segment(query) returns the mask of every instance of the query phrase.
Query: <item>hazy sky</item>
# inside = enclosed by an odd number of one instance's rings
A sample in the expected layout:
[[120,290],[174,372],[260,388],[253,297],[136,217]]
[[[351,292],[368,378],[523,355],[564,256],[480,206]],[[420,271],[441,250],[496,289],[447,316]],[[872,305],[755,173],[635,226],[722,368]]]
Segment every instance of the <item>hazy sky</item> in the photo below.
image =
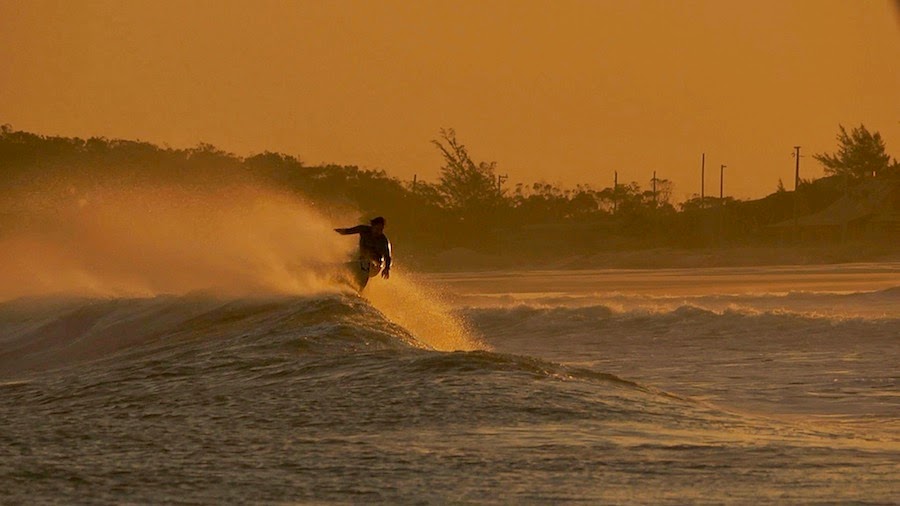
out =
[[[514,182],[588,183],[598,188],[611,185],[614,169],[622,182],[635,180],[646,186],[653,170],[675,182],[675,198],[699,192],[700,153],[707,152],[707,192],[718,193],[718,165],[726,163],[726,192],[744,199],[773,192],[780,176],[789,189],[793,183],[792,145],[802,144],[805,154],[834,150],[838,123],[881,131],[891,155],[900,158],[900,21],[895,3],[888,0],[820,0],[420,1],[44,1],[0,0],[0,123],[44,134],[135,138],[184,148],[204,141],[243,156],[269,149],[294,154],[306,163],[335,162],[385,170],[392,176],[436,181],[442,159],[430,142],[442,127],[452,127],[477,161],[493,161]],[[803,177],[821,176],[822,168],[810,157],[802,160]]]

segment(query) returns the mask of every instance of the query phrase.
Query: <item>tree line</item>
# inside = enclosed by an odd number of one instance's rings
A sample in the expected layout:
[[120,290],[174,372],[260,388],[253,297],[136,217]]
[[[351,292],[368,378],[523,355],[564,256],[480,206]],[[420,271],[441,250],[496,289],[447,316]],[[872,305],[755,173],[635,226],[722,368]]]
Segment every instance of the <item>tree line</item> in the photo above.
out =
[[[570,189],[542,181],[505,189],[500,183],[496,162],[475,161],[452,129],[443,129],[432,143],[444,159],[437,182],[399,180],[382,170],[369,170],[350,165],[331,164],[308,166],[295,156],[268,151],[243,158],[205,143],[189,149],[177,149],[145,142],[97,137],[86,139],[40,135],[0,126],[0,188],[8,197],[17,188],[47,189],[64,181],[114,181],[126,184],[167,181],[200,189],[222,179],[262,181],[309,201],[325,215],[355,213],[360,220],[380,214],[388,218],[392,239],[413,256],[460,248],[527,259],[611,249],[706,246],[723,243],[756,243],[774,240],[765,227],[796,214],[798,200],[782,186],[764,199],[740,201],[731,198],[695,197],[676,205],[671,202],[674,185],[666,179],[652,179],[643,186],[636,181],[599,189],[583,184]],[[836,153],[815,155],[828,176],[802,182],[798,190],[804,215],[823,209],[864,178],[895,178],[900,168],[887,154],[882,137],[861,126],[848,131],[841,125]],[[0,223],[16,219],[8,211]]]

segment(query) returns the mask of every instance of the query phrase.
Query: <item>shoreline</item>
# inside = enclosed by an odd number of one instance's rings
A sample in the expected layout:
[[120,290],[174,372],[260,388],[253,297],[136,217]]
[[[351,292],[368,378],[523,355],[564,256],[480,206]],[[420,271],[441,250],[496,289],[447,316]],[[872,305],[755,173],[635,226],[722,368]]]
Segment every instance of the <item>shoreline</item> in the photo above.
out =
[[900,262],[900,249],[879,245],[850,243],[837,246],[772,247],[746,246],[689,249],[671,248],[657,248],[638,250],[603,251],[585,254],[572,254],[557,257],[539,256],[526,257],[522,256],[509,257],[462,248],[454,248],[432,255],[411,259],[418,271],[438,273],[502,271],[507,270],[575,270],[598,269],[642,269],[640,270],[716,267],[804,266]]

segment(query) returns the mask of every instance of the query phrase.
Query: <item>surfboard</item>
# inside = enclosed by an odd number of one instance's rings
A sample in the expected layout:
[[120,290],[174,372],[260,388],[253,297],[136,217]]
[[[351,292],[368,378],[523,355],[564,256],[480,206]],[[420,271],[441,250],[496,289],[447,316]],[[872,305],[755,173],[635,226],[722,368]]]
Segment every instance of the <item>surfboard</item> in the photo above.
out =
[[350,281],[360,293],[366,286],[370,278],[377,276],[380,272],[382,267],[381,263],[366,259],[360,259],[349,262],[345,264],[347,270],[350,276]]

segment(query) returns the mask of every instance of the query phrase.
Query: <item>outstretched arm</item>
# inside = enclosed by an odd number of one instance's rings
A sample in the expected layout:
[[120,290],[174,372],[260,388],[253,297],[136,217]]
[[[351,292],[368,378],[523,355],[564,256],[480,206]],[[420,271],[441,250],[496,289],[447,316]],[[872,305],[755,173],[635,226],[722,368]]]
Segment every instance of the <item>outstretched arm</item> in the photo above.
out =
[[351,228],[335,228],[334,231],[342,235],[360,234],[365,229],[365,225],[358,225]]

